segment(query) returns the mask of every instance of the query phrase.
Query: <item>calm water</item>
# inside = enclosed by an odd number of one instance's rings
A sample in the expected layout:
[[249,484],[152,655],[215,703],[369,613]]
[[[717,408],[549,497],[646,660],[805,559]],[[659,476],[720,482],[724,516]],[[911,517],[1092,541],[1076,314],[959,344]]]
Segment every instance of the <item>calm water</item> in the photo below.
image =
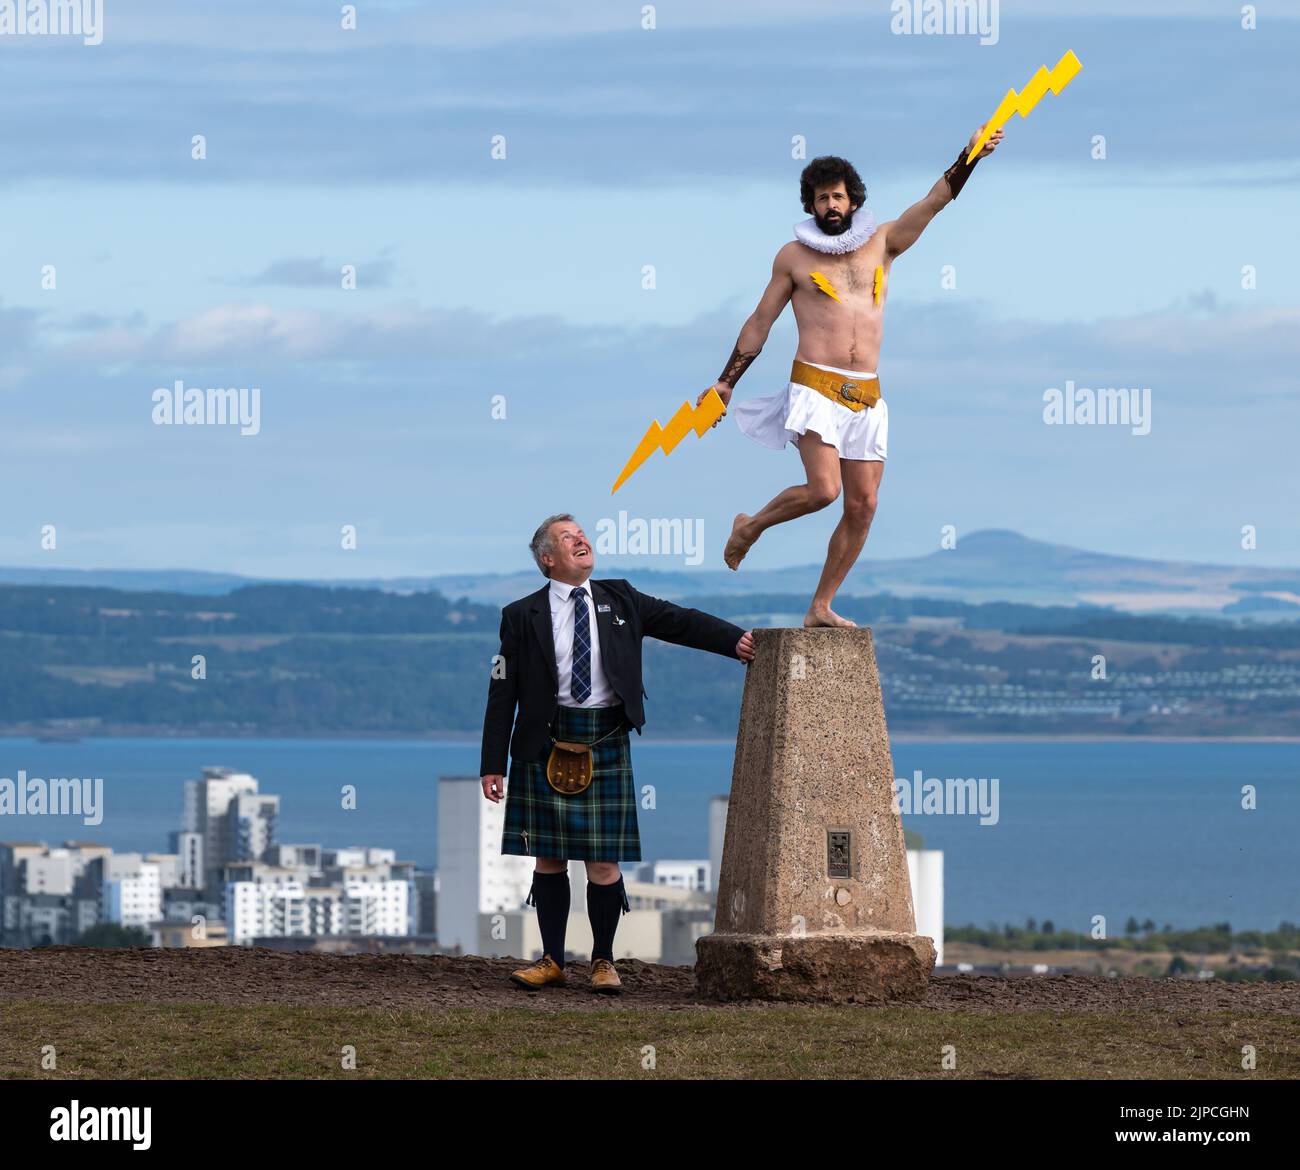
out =
[[[944,743],[894,745],[895,774],[902,776],[999,778],[998,824],[981,826],[976,816],[909,816],[904,823],[946,854],[946,922],[987,924],[1049,918],[1059,926],[1087,930],[1092,914],[1105,914],[1114,933],[1130,915],[1182,927],[1227,920],[1236,928],[1274,928],[1281,920],[1300,921],[1300,744],[1212,743]],[[0,840],[96,840],[120,850],[166,850],[168,831],[179,825],[183,779],[198,777],[200,765],[223,765],[249,772],[281,800],[280,841],[389,847],[428,868],[436,864],[436,777],[477,773],[478,744],[386,741],[104,739],[64,745],[0,739],[0,776],[103,776],[106,814],[100,826],[85,826],[76,818],[0,816]],[[646,859],[707,857],[707,802],[729,786],[733,751],[730,744],[675,744],[633,739],[637,781],[655,785],[658,808],[639,814]],[[345,783],[358,787],[358,809],[344,812],[338,792]],[[1241,788],[1248,783],[1257,788],[1257,811],[1241,810]]]

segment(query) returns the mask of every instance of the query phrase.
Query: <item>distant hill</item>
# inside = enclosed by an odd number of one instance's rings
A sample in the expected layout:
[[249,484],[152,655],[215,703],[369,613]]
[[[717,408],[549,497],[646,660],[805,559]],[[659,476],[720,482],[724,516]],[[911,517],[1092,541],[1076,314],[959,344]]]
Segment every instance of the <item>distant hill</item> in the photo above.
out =
[[[888,560],[862,559],[847,581],[843,592],[856,597],[887,593],[902,597],[926,597],[972,603],[1008,601],[1039,605],[1090,605],[1137,613],[1202,614],[1262,621],[1300,617],[1300,570],[1260,566],[1243,567],[1116,556],[1033,539],[1009,530],[981,530],[959,538],[956,547],[918,557]],[[820,564],[771,569],[697,570],[650,568],[651,560],[602,559],[597,576],[632,576],[643,590],[675,600],[703,595],[811,594],[819,576]],[[0,568],[0,583],[77,585],[217,595],[256,581],[235,575],[179,570],[138,571]],[[451,598],[469,597],[495,607],[537,589],[543,580],[531,566],[509,573],[455,573],[385,579],[324,580],[307,578],[285,583],[380,589],[399,594],[435,590]]]
[[[975,603],[1004,600],[1037,605],[1092,605],[1126,611],[1285,618],[1300,617],[1300,570],[1174,562],[1104,554],[1033,539],[1009,530],[981,530],[959,538],[956,547],[913,558],[878,560],[865,556],[850,574],[842,592],[856,597],[887,593],[902,597],[925,597]],[[673,599],[703,595],[812,594],[822,567],[815,564],[768,570],[662,570],[603,562],[598,576],[634,575],[640,588]],[[449,596],[468,595],[499,604],[537,587],[540,579],[533,573],[444,575],[427,580]]]
[[[491,603],[451,600],[440,593],[274,584],[245,586],[223,595],[0,584],[0,734],[66,737],[91,734],[203,735],[476,734],[481,727],[488,680],[498,650],[499,609]],[[1300,724],[1300,620],[1259,625],[1165,615],[1136,615],[1090,606],[1038,606],[1006,601],[980,603],[885,595],[843,597],[844,616],[872,628],[890,729],[924,734],[1291,735]],[[646,640],[644,673],[657,735],[726,737],[734,734],[745,674],[734,660]],[[799,623],[807,594],[732,594],[692,597],[693,604],[746,628]],[[1093,672],[1100,654],[1107,665],[1104,678]]]
[[134,591],[186,593],[201,595],[226,593],[242,586],[257,583],[257,579],[234,574],[178,569],[139,570],[10,567],[0,567],[0,583],[11,585],[109,588]]

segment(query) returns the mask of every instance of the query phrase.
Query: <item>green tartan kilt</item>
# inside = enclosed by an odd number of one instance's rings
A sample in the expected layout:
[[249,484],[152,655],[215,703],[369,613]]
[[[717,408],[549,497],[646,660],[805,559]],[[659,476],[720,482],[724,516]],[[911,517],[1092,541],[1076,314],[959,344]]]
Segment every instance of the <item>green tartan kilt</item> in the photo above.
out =
[[593,747],[593,778],[586,791],[566,796],[553,790],[546,779],[546,758],[536,762],[512,759],[507,784],[502,853],[560,859],[616,862],[641,860],[636,799],[626,719],[622,705],[604,708],[559,707],[552,734],[556,740],[589,744],[610,732],[615,732]]

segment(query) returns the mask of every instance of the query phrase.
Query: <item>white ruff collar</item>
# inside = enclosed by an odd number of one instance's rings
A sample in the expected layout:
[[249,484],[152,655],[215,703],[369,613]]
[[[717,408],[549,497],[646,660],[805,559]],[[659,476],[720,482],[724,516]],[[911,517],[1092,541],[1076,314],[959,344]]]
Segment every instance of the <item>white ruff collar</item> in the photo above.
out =
[[873,215],[867,208],[861,207],[854,214],[850,228],[839,235],[828,235],[818,227],[814,217],[794,225],[794,232],[800,242],[820,252],[832,254],[841,254],[854,251],[873,236],[877,226]]

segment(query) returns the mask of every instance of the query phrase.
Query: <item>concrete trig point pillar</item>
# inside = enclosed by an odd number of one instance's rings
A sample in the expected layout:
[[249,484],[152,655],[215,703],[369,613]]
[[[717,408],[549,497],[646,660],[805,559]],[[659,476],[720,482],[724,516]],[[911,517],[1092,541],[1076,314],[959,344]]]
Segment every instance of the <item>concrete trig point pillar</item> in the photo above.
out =
[[745,683],[720,876],[714,934],[697,940],[697,987],[703,996],[728,999],[754,998],[846,1002],[918,998],[924,993],[936,958],[932,939],[916,934],[901,819],[894,807],[894,775],[871,632],[866,628],[756,629],[756,654]]

